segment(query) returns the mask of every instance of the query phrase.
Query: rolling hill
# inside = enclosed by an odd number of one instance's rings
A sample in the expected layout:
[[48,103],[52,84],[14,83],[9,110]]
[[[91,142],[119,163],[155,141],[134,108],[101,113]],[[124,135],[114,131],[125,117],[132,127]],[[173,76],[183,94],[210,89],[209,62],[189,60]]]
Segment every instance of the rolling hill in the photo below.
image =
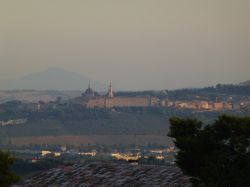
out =
[[78,73],[67,71],[63,69],[59,68],[51,68],[44,71],[27,75],[22,77],[9,80],[2,80],[0,83],[0,90],[34,90],[82,90],[87,88],[89,81],[91,82],[93,88],[97,90],[103,90],[105,87],[102,83],[95,81],[88,77]]

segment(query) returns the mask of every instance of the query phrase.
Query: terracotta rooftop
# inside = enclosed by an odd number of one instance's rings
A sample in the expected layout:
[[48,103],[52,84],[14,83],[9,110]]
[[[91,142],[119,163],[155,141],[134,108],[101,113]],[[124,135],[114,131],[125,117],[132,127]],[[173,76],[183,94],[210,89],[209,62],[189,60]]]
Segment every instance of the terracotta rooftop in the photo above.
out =
[[189,187],[191,186],[189,182],[188,177],[184,176],[181,171],[177,168],[173,166],[153,166],[137,165],[114,163],[90,162],[92,163],[81,164],[77,164],[70,166],[65,166],[48,170],[49,171],[44,172],[34,175],[30,178],[25,180],[21,186],[22,187],[89,187],[103,186],[114,187],[127,187],[138,187],[142,186],[149,187],[157,186],[166,187]]

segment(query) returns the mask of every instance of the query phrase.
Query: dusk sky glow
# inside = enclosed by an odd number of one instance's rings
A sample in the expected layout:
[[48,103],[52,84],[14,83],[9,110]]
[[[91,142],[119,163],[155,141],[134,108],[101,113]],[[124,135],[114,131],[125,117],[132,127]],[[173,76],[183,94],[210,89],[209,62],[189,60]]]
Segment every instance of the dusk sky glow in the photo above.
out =
[[170,89],[186,87],[198,87],[214,85],[218,83],[238,83],[250,79],[250,0],[244,0],[104,0],[72,0],[0,0],[0,79],[10,79],[45,70],[51,67],[59,67],[66,70],[80,73],[100,82],[112,82],[118,89]]

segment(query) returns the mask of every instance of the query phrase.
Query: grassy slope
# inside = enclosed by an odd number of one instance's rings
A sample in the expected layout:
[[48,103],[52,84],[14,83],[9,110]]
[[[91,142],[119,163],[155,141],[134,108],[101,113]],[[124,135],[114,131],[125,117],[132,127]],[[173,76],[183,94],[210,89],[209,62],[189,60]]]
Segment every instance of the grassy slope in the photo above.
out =
[[[160,141],[164,140],[168,130],[169,125],[167,118],[161,115],[147,114],[116,114],[107,119],[89,119],[78,121],[66,121],[62,122],[53,120],[42,120],[34,122],[34,121],[24,125],[20,125],[5,127],[0,127],[0,134],[3,139],[16,138],[38,137],[39,136],[55,137],[64,136],[63,137],[84,135],[84,139],[79,141],[83,143],[85,142],[96,143],[102,143],[102,142],[110,144],[112,141],[122,143],[132,143],[131,137],[136,133],[141,135],[141,144],[144,141],[150,143],[150,141],[155,140],[154,143]],[[77,140],[73,138],[65,138],[67,143],[72,139],[72,143]],[[18,143],[18,138],[14,140]]]

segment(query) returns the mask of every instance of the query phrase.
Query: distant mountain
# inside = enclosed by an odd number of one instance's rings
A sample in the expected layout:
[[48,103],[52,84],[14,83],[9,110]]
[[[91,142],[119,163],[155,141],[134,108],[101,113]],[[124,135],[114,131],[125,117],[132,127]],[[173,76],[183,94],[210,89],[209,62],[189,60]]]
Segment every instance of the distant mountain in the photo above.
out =
[[51,68],[41,72],[35,73],[22,77],[16,79],[1,81],[0,84],[0,90],[5,90],[24,89],[45,90],[83,90],[87,88],[88,86],[89,81],[90,81],[93,88],[93,89],[100,90],[104,90],[105,86],[104,85],[85,76],[78,73],[67,71],[63,69],[59,68]]

